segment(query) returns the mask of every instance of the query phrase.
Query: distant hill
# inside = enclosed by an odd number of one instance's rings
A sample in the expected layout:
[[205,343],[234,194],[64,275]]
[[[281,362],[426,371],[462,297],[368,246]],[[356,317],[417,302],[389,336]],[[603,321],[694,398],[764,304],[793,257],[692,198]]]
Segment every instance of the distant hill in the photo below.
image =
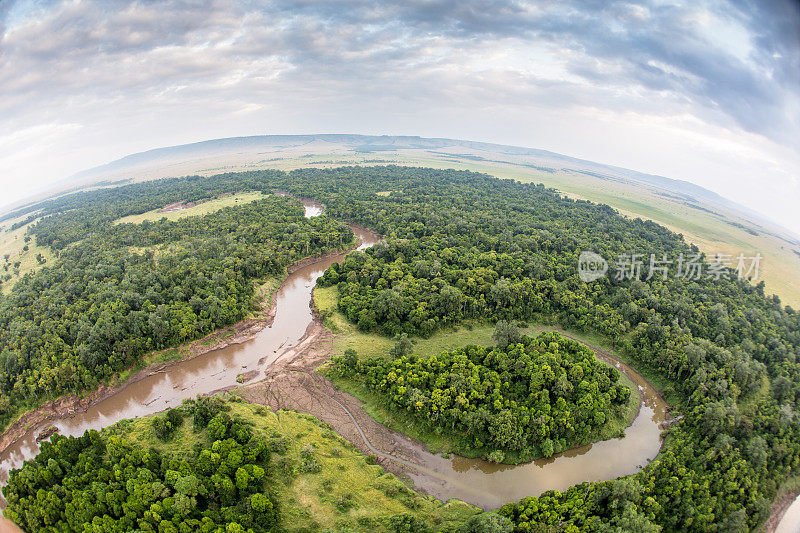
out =
[[[187,163],[207,161],[211,157],[229,155],[263,155],[277,151],[314,153],[326,148],[332,151],[350,150],[355,153],[368,153],[457,149],[455,153],[443,152],[439,155],[462,157],[465,150],[479,154],[484,153],[484,157],[476,156],[476,160],[492,162],[513,162],[523,159],[541,163],[546,169],[548,165],[560,169],[596,172],[598,178],[625,178],[684,194],[688,201],[699,200],[719,204],[757,216],[746,208],[728,200],[714,192],[691,183],[614,166],[601,164],[544,150],[480,142],[440,138],[426,138],[414,136],[372,136],[349,134],[320,134],[316,135],[271,135],[225,138],[156,149],[130,155],[104,165],[80,172],[68,178],[63,182],[83,185],[121,173],[142,171],[144,166],[182,166]],[[496,156],[509,156],[507,161],[495,161]],[[205,170],[198,167],[197,172]]]

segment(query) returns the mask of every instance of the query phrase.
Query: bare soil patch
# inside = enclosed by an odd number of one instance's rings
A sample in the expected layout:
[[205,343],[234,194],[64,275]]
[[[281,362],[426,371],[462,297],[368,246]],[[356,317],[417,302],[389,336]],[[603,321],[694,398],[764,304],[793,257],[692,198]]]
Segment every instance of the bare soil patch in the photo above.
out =
[[[333,354],[333,340],[335,336],[315,319],[309,326],[302,341],[282,354],[266,371],[266,378],[256,383],[237,388],[235,392],[247,401],[268,406],[276,411],[283,409],[310,414],[327,423],[336,431],[364,453],[371,454],[378,452],[378,460],[385,469],[401,476],[407,472],[403,464],[379,456],[384,454],[415,463],[416,453],[413,441],[405,436],[390,430],[370,417],[362,407],[363,403],[354,397],[335,388],[332,382],[314,371]],[[353,422],[351,415],[356,419],[357,425]]]
[[158,210],[159,213],[169,213],[181,211],[189,208],[198,205],[197,203],[193,202],[188,202],[182,201],[169,204]]

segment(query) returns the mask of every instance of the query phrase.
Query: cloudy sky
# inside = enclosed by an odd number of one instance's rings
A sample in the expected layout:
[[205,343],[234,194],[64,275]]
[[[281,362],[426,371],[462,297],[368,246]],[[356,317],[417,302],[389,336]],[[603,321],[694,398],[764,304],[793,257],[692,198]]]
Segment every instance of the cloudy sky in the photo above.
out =
[[71,173],[146,149],[229,136],[290,133],[362,133],[448,137],[533,147],[695,182],[761,212],[800,234],[800,11],[794,1],[676,2],[657,0],[641,4],[595,1],[526,3],[502,0],[384,1],[173,1],[161,2],[0,0],[0,204],[7,204]]

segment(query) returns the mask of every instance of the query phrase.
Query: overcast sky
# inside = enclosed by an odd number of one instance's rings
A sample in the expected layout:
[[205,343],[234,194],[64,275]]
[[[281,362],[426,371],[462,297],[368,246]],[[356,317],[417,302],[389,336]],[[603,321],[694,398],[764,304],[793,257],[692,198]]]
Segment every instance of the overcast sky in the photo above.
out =
[[187,1],[153,2],[0,0],[0,204],[10,203],[51,182],[133,152],[208,139],[255,134],[352,133],[448,137],[533,147],[695,182],[761,212],[800,234],[800,11],[794,1],[693,2],[654,1],[636,5],[624,2],[521,2],[479,0],[413,1]]

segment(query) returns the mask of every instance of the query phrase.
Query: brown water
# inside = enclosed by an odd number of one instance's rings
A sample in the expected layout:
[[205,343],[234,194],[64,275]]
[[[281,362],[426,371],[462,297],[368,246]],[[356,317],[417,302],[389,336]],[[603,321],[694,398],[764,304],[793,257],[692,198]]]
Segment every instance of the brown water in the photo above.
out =
[[[0,455],[0,483],[7,481],[9,471],[36,455],[38,448],[35,438],[44,427],[55,425],[62,435],[81,435],[86,429],[100,429],[123,419],[149,415],[180,404],[182,400],[237,385],[237,375],[257,370],[256,380],[281,353],[299,342],[313,318],[309,304],[315,282],[331,264],[344,258],[341,254],[300,269],[289,275],[277,293],[275,321],[249,341],[214,351],[174,365],[159,373],[132,384],[86,411],[67,418],[50,421],[30,430]],[[447,459],[431,454],[416,445],[418,471],[410,474],[416,485],[441,499],[457,498],[488,508],[553,489],[563,489],[586,480],[605,480],[635,473],[656,456],[661,444],[659,424],[665,417],[665,403],[644,379],[625,365],[614,363],[638,385],[644,401],[634,422],[626,431],[625,437],[576,448],[553,457],[518,466],[501,465],[459,457]],[[354,228],[363,249],[377,242],[377,234]],[[322,206],[305,200],[307,217],[321,214]],[[0,531],[20,531],[12,523],[0,516]]]
[[[252,379],[258,379],[264,369],[283,351],[295,345],[303,336],[312,319],[309,303],[312,290],[318,277],[332,264],[343,259],[339,254],[302,268],[289,275],[277,293],[275,318],[272,325],[262,330],[251,340],[207,353],[171,366],[164,370],[131,384],[112,396],[91,407],[85,412],[66,418],[47,422],[41,427],[30,430],[0,455],[0,482],[7,481],[8,469],[21,467],[23,461],[36,455],[38,448],[35,438],[44,427],[56,426],[62,435],[80,436],[88,429],[100,429],[123,419],[144,416],[180,405],[183,400],[224,388],[238,385],[237,378],[240,374],[255,370],[262,371]],[[376,235],[354,230],[364,247],[376,243]]]
[[[272,325],[262,330],[251,340],[207,353],[189,360],[179,362],[159,373],[147,377],[124,388],[114,395],[94,405],[85,412],[67,418],[52,420],[31,429],[0,454],[0,485],[8,480],[9,470],[21,467],[24,462],[39,453],[35,438],[45,427],[56,426],[62,435],[80,436],[88,429],[102,429],[120,420],[153,414],[179,405],[184,399],[238,385],[237,378],[240,374],[255,370],[259,373],[250,380],[259,379],[263,372],[280,354],[300,341],[312,319],[310,304],[311,294],[316,281],[330,265],[343,259],[344,254],[338,254],[297,270],[288,276],[276,294],[276,314]],[[353,226],[353,230],[360,242],[358,249],[364,249],[378,242],[377,234]],[[322,213],[322,206],[312,201],[304,201],[307,216],[316,216]],[[0,516],[0,531],[20,531],[14,524]],[[5,501],[0,497],[0,506],[5,507]]]
[[659,424],[665,420],[667,405],[647,381],[627,365],[617,362],[611,362],[636,384],[643,399],[639,412],[631,426],[626,429],[624,437],[599,442],[571,449],[551,457],[516,466],[492,463],[479,459],[470,459],[458,456],[447,459],[418,449],[417,453],[424,467],[420,472],[408,474],[417,486],[443,500],[458,498],[486,509],[496,508],[505,503],[540,494],[548,490],[562,490],[585,481],[607,480],[636,473],[656,456],[661,446]]

